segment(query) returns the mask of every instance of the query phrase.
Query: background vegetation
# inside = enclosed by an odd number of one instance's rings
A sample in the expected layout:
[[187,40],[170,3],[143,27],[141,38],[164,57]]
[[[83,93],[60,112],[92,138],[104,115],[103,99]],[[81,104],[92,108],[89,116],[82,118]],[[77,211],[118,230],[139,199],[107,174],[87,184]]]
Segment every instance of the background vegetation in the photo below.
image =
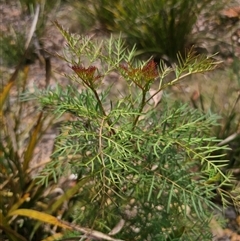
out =
[[[40,1],[2,1],[2,11],[15,7],[19,15],[20,28],[12,19],[1,31],[1,93],[0,97],[1,131],[0,155],[1,175],[0,198],[1,202],[0,237],[6,240],[53,240],[67,236],[75,237],[89,232],[88,228],[95,229],[93,237],[114,240],[109,234],[122,239],[147,240],[151,232],[151,240],[192,240],[196,237],[202,240],[211,240],[211,231],[209,223],[217,204],[236,204],[238,196],[238,180],[240,155],[239,142],[240,99],[239,89],[240,81],[238,44],[234,41],[239,25],[239,15],[219,15],[224,6],[235,7],[234,2],[228,1],[182,1],[165,0],[141,1],[99,1],[97,5],[90,1]],[[74,31],[95,37],[84,45],[75,46],[78,41],[60,28],[70,47],[62,59],[75,68],[76,76],[68,75],[69,88],[63,90],[64,82],[53,92],[51,78],[51,68],[56,59],[48,54],[53,52],[46,37],[50,21],[56,18]],[[108,85],[113,70],[129,81],[113,86],[113,90],[122,89],[121,95],[112,94],[110,88],[104,90],[97,84],[89,85],[79,71],[89,70],[88,64],[95,64],[100,72],[92,72],[98,81]],[[159,71],[166,74],[161,82],[145,83],[130,75],[138,73],[146,81],[146,73],[156,74],[147,68],[149,56],[154,56],[152,64],[160,64]],[[41,84],[35,82],[42,91],[36,91],[38,101],[27,98],[26,90],[31,89],[33,76],[30,69],[39,62],[38,68],[33,71],[35,77],[43,73]],[[104,53],[94,43],[95,39],[108,39],[110,32],[117,36],[120,32],[126,44],[119,40],[110,39]],[[164,89],[164,95],[156,95],[144,109],[141,101],[155,91],[161,94]],[[211,63],[221,62],[219,68],[204,77],[196,73],[212,69]],[[192,72],[197,74],[183,82],[176,77]],[[57,134],[55,145],[45,144],[50,148],[44,149],[43,144],[46,140],[53,140]],[[206,55],[199,59],[198,53],[210,54],[220,53],[208,59]],[[206,63],[197,71],[192,70],[205,59]],[[110,120],[104,114],[103,109],[112,112]],[[70,173],[77,174],[78,180],[69,178]],[[73,14],[63,14],[74,6]],[[223,28],[227,30],[226,39],[222,38]],[[184,147],[177,142],[179,135],[184,143]],[[84,58],[78,59],[80,53],[84,54],[91,50]],[[38,106],[39,99],[44,107],[39,111]],[[29,19],[30,23],[26,26],[20,24]],[[131,65],[120,65],[121,60]],[[25,103],[20,97],[25,92]],[[182,58],[177,58],[177,53],[181,53]],[[103,167],[107,163],[107,174]],[[230,172],[237,177],[234,181]],[[82,84],[87,89],[82,92]],[[159,216],[164,222],[159,224]],[[41,225],[42,220],[49,225]],[[134,44],[137,50],[131,51]],[[100,135],[103,143],[99,145]],[[98,155],[100,147],[103,154]],[[112,137],[111,131],[117,131]],[[144,232],[141,226],[147,226]],[[235,187],[236,194],[231,193]]]

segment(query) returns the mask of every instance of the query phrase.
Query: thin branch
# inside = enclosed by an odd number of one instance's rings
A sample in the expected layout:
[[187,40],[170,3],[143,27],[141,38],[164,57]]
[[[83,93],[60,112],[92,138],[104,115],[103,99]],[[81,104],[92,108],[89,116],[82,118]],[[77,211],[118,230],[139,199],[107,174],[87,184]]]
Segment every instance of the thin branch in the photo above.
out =
[[27,40],[25,44],[25,51],[28,48],[34,33],[36,29],[36,26],[38,21],[40,9],[40,4],[37,4],[36,7],[34,18],[29,32]]
[[125,240],[117,239],[113,238],[108,235],[98,231],[91,229],[79,226],[65,221],[59,220],[58,221],[67,226],[71,229],[85,234],[87,237],[92,238],[103,240],[112,241],[123,241]]

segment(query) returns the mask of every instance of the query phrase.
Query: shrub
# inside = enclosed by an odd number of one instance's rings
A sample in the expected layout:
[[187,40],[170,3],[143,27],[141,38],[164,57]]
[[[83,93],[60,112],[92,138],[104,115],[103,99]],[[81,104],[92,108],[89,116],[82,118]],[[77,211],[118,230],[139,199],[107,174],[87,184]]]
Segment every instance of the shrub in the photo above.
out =
[[152,0],[148,1],[142,0],[132,0],[126,1],[122,0],[114,1],[110,1],[102,0],[97,2],[89,0],[82,3],[76,3],[76,8],[80,10],[79,16],[81,25],[93,25],[97,20],[100,24],[101,27],[114,32],[122,32],[126,38],[127,43],[131,46],[136,45],[138,51],[134,54],[140,55],[145,54],[156,55],[157,59],[164,56],[164,55],[172,61],[176,61],[176,55],[179,51],[182,55],[185,53],[185,49],[187,48],[198,40],[198,32],[194,37],[192,33],[193,29],[198,18],[203,11],[207,11],[211,15],[215,14],[218,9],[224,6],[224,3],[219,3],[217,4],[211,0],[196,1],[180,0]]
[[79,2],[74,1],[70,2],[74,5],[76,12],[78,21],[77,23],[81,30],[85,32],[92,28],[94,25],[98,24],[101,29],[107,31],[112,31],[116,30],[115,20],[116,16],[114,14],[113,9],[116,9],[118,5],[121,2],[118,0],[114,1],[100,0],[98,2],[86,0],[84,1],[77,1]]
[[[91,38],[70,34],[57,24],[67,42],[67,47],[62,58],[69,64],[73,71],[73,75],[68,76],[74,82],[65,89],[58,85],[56,89],[36,90],[32,98],[38,98],[44,110],[60,116],[67,112],[72,114],[74,118],[62,124],[61,133],[57,139],[56,148],[51,161],[39,176],[42,183],[47,182],[50,176],[60,177],[69,170],[78,176],[79,189],[74,198],[75,204],[72,209],[72,218],[76,224],[106,233],[121,239],[136,240],[209,240],[211,236],[209,225],[212,215],[213,209],[217,208],[213,201],[213,197],[219,196],[223,204],[227,205],[230,196],[236,203],[237,198],[226,192],[223,187],[232,185],[232,178],[231,173],[223,173],[222,168],[228,164],[228,160],[222,160],[222,155],[212,155],[217,151],[225,151],[228,147],[216,145],[220,141],[210,135],[212,127],[217,125],[218,117],[211,113],[204,114],[184,104],[176,102],[172,103],[169,96],[165,92],[166,88],[180,82],[186,76],[211,70],[215,68],[217,64],[213,59],[195,55],[191,52],[187,54],[185,60],[178,56],[179,64],[173,68],[168,68],[162,64],[159,69],[152,60],[144,61],[134,60],[135,48],[128,52],[121,38],[98,42]],[[105,79],[113,71],[117,72],[129,88],[117,96],[110,93],[117,87],[115,82],[108,86],[104,87]],[[171,73],[175,76],[170,82],[165,79]],[[157,90],[152,88],[153,83],[157,78],[158,84]],[[90,232],[81,237],[94,236],[94,232]],[[74,85],[79,83],[79,89]],[[105,240],[117,240],[113,238]]]

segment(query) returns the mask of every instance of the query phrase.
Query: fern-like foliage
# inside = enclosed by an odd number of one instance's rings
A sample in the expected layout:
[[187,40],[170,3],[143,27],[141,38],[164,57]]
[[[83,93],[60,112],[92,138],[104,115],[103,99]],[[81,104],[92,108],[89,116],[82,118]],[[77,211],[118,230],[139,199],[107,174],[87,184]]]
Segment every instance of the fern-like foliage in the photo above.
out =
[[[66,52],[62,57],[70,66],[73,70],[73,75],[68,77],[74,82],[79,84],[79,89],[73,84],[64,89],[60,86],[44,91],[36,91],[35,95],[46,110],[54,111],[58,116],[67,112],[73,115],[73,120],[63,123],[60,134],[56,141],[56,146],[50,163],[38,177],[41,182],[46,182],[48,175],[61,176],[67,171],[76,174],[79,180],[87,179],[82,186],[75,198],[72,214],[76,223],[112,234],[119,238],[126,240],[210,240],[211,234],[208,225],[211,218],[211,210],[216,207],[212,199],[219,194],[225,204],[229,201],[222,191],[222,186],[231,184],[232,178],[231,174],[223,172],[223,168],[229,161],[224,161],[221,155],[215,154],[220,150],[224,151],[227,147],[217,145],[218,140],[210,135],[211,127],[217,125],[218,116],[211,113],[204,114],[197,110],[191,109],[188,105],[180,103],[171,103],[168,95],[164,93],[160,101],[154,103],[154,97],[160,94],[167,86],[175,84],[188,75],[214,69],[217,64],[210,58],[205,58],[189,53],[185,61],[179,57],[180,64],[174,68],[167,68],[163,65],[158,68],[151,60],[146,62],[134,61],[134,55],[135,49],[129,50],[125,48],[121,38],[98,42],[93,39],[72,35],[57,24],[67,42]],[[112,71],[117,72],[127,84],[128,90],[114,97],[111,91],[116,87],[114,83],[110,86],[103,86],[103,79]],[[176,78],[171,81],[165,81],[165,76],[173,72]],[[153,83],[157,78],[159,82],[158,88],[152,93],[151,88]],[[114,227],[122,220],[123,225],[116,233]]]

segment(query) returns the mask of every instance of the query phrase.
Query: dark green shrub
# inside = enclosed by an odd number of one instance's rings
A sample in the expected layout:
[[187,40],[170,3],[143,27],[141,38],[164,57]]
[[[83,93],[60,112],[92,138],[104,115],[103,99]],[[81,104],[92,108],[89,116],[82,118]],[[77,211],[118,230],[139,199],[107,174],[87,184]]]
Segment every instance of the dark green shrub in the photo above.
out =
[[196,22],[203,10],[212,15],[215,14],[217,9],[224,6],[224,2],[217,4],[211,0],[195,1],[197,0],[152,0],[148,1],[142,0],[130,0],[126,1],[122,0],[114,1],[108,1],[104,0],[96,2],[90,0],[83,3],[76,3],[79,12],[80,24],[92,25],[98,21],[103,28],[115,32],[122,32],[127,42],[131,46],[136,45],[138,51],[134,54],[141,54],[156,55],[157,59],[163,56],[167,56],[171,61],[176,60],[176,55],[179,51],[184,56],[186,48],[195,43],[199,35],[193,36],[192,32]]

